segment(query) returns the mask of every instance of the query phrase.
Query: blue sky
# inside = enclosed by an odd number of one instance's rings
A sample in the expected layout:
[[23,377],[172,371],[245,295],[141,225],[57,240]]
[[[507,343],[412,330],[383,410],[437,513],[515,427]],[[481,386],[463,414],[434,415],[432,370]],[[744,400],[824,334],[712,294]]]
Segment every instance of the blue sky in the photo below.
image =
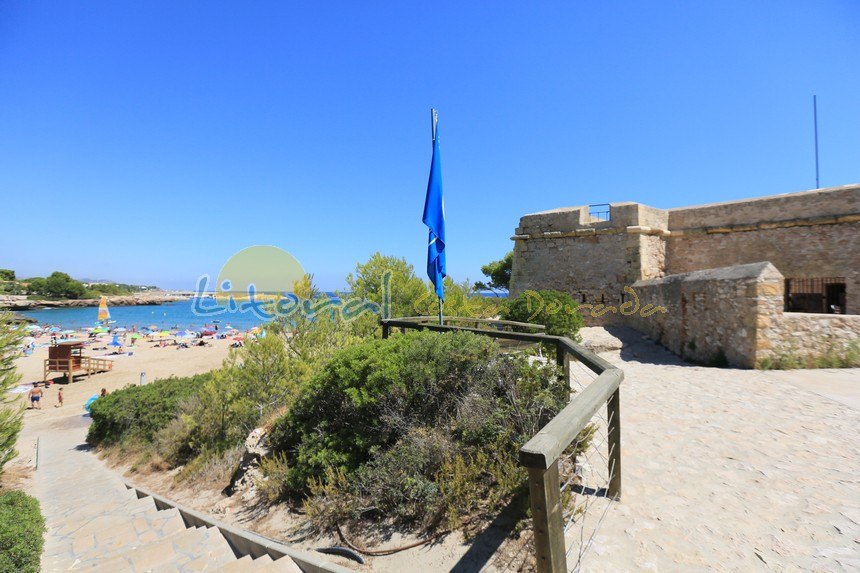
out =
[[0,199],[3,205],[0,265],[26,277],[63,269],[73,275],[190,289],[203,272],[214,276],[231,254],[253,244],[272,244],[291,251],[324,289],[342,288],[344,275],[375,251],[406,257],[423,275],[427,231],[420,221],[431,155],[429,107],[439,109],[447,219],[448,271],[455,279],[480,279],[480,266],[513,248],[509,239],[522,214],[564,206],[624,200],[669,207],[815,188],[812,94],[818,94],[821,187],[860,182],[860,4],[856,0],[721,2],[354,2],[350,3],[0,2]]

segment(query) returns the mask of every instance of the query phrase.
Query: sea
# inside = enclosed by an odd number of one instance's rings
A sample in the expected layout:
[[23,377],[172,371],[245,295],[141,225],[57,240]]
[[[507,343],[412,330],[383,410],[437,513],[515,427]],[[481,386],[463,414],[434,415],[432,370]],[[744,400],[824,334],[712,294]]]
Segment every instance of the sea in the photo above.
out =
[[[204,325],[217,321],[222,329],[229,325],[240,330],[248,330],[269,321],[250,311],[243,312],[239,310],[212,315],[202,316],[196,311],[192,300],[156,305],[113,306],[109,308],[113,327],[123,327],[131,330],[134,326],[139,330],[153,325],[163,330],[178,329],[198,330]],[[18,314],[35,319],[40,324],[47,324],[73,330],[94,326],[98,323],[97,317],[98,311],[97,307],[76,307],[72,308],[50,308],[18,312]],[[210,298],[204,306],[215,304]]]
[[[218,324],[222,330],[228,326],[241,330],[247,330],[269,322],[272,318],[251,308],[237,308],[232,310],[222,303],[217,308],[222,309],[219,313],[201,312],[201,309],[210,309],[219,304],[212,299],[192,299],[157,305],[113,306],[109,308],[113,327],[125,327],[130,330],[135,326],[138,330],[155,325],[160,330],[182,329],[199,330],[205,325]],[[48,308],[21,312],[17,313],[34,319],[39,323],[75,330],[97,325],[98,307],[73,307],[71,308]],[[327,291],[326,295],[335,303],[341,302],[336,293]],[[480,296],[491,297],[495,294],[480,292]]]

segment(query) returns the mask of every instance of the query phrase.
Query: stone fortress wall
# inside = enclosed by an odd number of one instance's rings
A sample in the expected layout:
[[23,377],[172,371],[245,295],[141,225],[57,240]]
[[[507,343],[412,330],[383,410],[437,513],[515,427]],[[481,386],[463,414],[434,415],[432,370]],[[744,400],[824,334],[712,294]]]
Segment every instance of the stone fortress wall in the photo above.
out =
[[[860,338],[860,317],[847,315],[860,313],[860,184],[740,201],[667,210],[662,210],[635,203],[611,203],[609,221],[591,219],[587,206],[560,209],[524,216],[516,232],[511,287],[512,297],[526,290],[555,289],[569,292],[580,302],[618,307],[631,300],[623,287],[632,285],[641,304],[660,304],[669,311],[644,317],[625,315],[614,310],[597,319],[587,314],[587,323],[624,323],[645,332],[679,354],[701,362],[711,362],[722,354],[733,365],[751,367],[788,346],[798,346],[794,332],[802,332],[821,349],[833,346],[838,334],[854,340]],[[845,277],[846,289],[846,315],[783,313],[785,278]],[[766,296],[750,285],[766,284]]]

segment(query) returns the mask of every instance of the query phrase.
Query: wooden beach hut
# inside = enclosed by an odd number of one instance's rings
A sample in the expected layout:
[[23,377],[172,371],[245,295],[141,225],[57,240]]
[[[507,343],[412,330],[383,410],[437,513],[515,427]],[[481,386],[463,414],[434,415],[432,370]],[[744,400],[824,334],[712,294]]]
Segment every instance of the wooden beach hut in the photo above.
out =
[[75,375],[84,375],[89,376],[96,373],[110,371],[113,365],[112,361],[105,359],[91,357],[83,355],[83,342],[64,342],[53,345],[49,348],[48,358],[44,362],[44,374],[43,379],[47,382],[49,373],[56,372],[63,373],[70,384],[73,380]]

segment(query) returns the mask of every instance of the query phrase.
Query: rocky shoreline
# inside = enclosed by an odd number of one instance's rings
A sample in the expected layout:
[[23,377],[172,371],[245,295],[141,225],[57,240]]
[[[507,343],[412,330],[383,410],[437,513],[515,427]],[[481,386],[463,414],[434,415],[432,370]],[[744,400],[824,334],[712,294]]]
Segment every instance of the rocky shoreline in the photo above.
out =
[[[6,296],[0,295],[0,309],[16,311],[33,310],[44,308],[95,307],[99,305],[99,299],[53,300],[30,300],[23,296],[10,295]],[[123,306],[156,305],[191,299],[195,293],[180,291],[163,291],[158,293],[140,293],[124,296],[107,296],[108,306]]]

